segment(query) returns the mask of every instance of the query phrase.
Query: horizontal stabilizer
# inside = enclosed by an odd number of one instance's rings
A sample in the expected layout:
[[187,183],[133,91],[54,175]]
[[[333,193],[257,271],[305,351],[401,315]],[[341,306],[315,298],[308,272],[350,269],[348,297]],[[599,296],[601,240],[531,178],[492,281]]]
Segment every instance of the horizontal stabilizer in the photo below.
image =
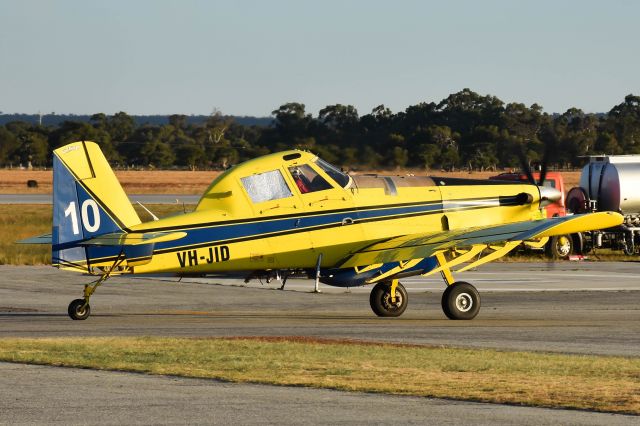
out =
[[18,244],[46,244],[51,245],[52,243],[52,235],[53,234],[49,233],[48,234],[44,234],[17,241],[15,242]]
[[185,232],[152,232],[140,233],[134,232],[130,233],[116,232],[98,236],[82,242],[78,244],[85,246],[127,246],[159,243],[181,239],[188,234]]

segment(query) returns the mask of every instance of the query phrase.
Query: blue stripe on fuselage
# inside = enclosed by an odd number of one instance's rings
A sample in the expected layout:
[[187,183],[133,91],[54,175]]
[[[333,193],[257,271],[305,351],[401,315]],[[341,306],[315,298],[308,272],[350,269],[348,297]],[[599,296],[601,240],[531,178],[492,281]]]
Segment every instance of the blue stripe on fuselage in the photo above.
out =
[[[261,220],[253,222],[237,224],[221,224],[199,229],[185,229],[188,235],[178,241],[181,247],[202,244],[216,244],[243,238],[256,238],[267,237],[271,234],[283,232],[306,232],[318,227],[329,226],[340,226],[343,220],[349,218],[355,221],[371,219],[394,218],[392,217],[405,214],[424,213],[442,210],[442,203],[437,203],[414,206],[378,209],[366,211],[356,210],[310,216],[291,217],[284,219]],[[175,242],[156,243],[156,251],[172,248],[176,248]]]
[[[392,219],[400,215],[440,212],[443,206],[440,202],[417,205],[394,207],[383,207],[379,206],[375,209],[365,210],[356,209],[327,214],[305,215],[277,219],[257,219],[256,221],[240,223],[221,223],[199,228],[184,227],[186,229],[174,228],[173,231],[186,231],[188,235],[177,241],[156,243],[154,252],[166,252],[201,245],[213,245],[233,242],[233,240],[267,238],[273,234],[284,233],[306,232],[318,227],[335,226],[341,226],[343,219],[351,219],[355,221],[379,220]],[[98,246],[90,248],[90,257],[94,259],[117,256],[120,252],[120,247]],[[153,232],[154,228],[146,231]]]

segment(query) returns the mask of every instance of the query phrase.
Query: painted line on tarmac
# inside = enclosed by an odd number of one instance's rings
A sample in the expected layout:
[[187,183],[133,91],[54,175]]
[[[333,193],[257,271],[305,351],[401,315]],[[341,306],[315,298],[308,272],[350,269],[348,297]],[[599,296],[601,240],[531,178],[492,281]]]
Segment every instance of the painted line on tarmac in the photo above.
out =
[[[584,291],[605,292],[630,291],[640,291],[640,282],[635,281],[628,284],[622,284],[618,283],[614,286],[570,286],[562,285],[562,280],[556,280],[557,286],[552,283],[536,284],[537,279],[525,283],[521,280],[510,280],[474,279],[473,282],[479,291],[486,292],[580,292]],[[174,279],[167,279],[162,281],[174,283],[205,285],[217,285],[229,287],[270,290],[277,290],[280,286],[279,282],[276,286],[270,285],[246,284],[238,282],[228,282],[218,279],[204,280],[184,278],[181,282]],[[411,292],[442,291],[447,287],[440,279],[414,279],[403,280],[406,289]],[[353,287],[335,287],[321,284],[320,288],[323,292],[335,294],[354,292],[361,293],[369,293],[373,285]],[[313,292],[313,280],[306,281],[291,281],[287,283],[284,291]],[[138,276],[134,278],[142,280],[150,280],[154,278]]]
[[[480,292],[491,292],[495,293],[508,292],[582,292],[586,291],[601,292],[636,291],[640,291],[640,287],[584,287],[578,288],[560,287],[493,287],[476,286]],[[366,286],[346,288],[321,286],[320,291],[333,294],[350,293],[370,293],[372,286]],[[441,285],[428,285],[421,287],[404,287],[407,291],[416,293],[423,292],[437,292],[445,290],[444,284]],[[313,285],[287,285],[284,291],[306,292],[313,293]],[[255,289],[274,290],[278,289],[275,287],[257,287],[251,286],[229,285],[234,287]],[[227,286],[227,284],[216,283],[214,284]]]
[[[629,278],[640,279],[640,274],[631,274],[623,272],[612,272],[608,274],[603,274],[583,273],[579,271],[571,271],[571,278],[577,277],[592,278],[610,278],[614,276],[622,278]],[[569,271],[537,271],[533,270],[528,272],[514,272],[508,271],[508,275],[524,275],[530,277],[532,273],[536,273],[538,276],[545,275],[550,275],[555,278],[563,278],[557,275],[561,273],[566,273]],[[467,272],[467,276],[471,276],[471,274],[478,275],[499,275],[495,272],[474,272]]]

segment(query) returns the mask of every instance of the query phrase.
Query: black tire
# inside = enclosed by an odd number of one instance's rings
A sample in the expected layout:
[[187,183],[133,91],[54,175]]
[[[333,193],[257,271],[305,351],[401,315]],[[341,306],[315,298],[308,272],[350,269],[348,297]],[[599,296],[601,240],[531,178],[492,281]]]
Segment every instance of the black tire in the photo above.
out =
[[86,303],[84,299],[74,299],[69,305],[68,310],[68,314],[72,320],[83,320],[87,319],[90,315],[90,304]]
[[560,235],[551,237],[545,247],[545,252],[547,256],[554,259],[558,259],[567,260],[573,252],[574,246],[574,242],[571,235]]
[[588,250],[586,246],[585,241],[583,234],[579,233],[574,233],[576,234],[571,234],[572,238],[573,246],[573,253],[575,254],[582,255],[587,254]]
[[481,303],[480,296],[476,288],[472,285],[466,282],[456,282],[446,288],[442,296],[442,307],[443,311],[448,318],[454,320],[470,320],[476,317],[480,309]]
[[408,303],[408,295],[406,290],[403,285],[399,283],[396,288],[396,302],[391,301],[390,283],[382,282],[375,285],[370,294],[370,304],[373,311],[377,316],[384,317],[398,317],[406,310]]

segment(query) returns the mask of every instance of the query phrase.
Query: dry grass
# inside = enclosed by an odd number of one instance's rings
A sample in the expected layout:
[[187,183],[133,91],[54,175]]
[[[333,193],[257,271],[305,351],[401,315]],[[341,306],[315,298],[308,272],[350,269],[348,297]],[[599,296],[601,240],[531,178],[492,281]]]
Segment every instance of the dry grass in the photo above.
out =
[[12,205],[0,204],[0,264],[29,265],[51,264],[51,247],[47,245],[31,245],[15,244],[15,241],[51,232],[52,215],[51,206],[45,205]]
[[[215,171],[115,171],[116,175],[127,194],[163,194],[167,193],[178,194],[202,194],[208,186],[220,173]],[[37,171],[0,169],[0,194],[52,194],[52,171]],[[39,183],[37,188],[27,188],[27,180],[35,180]]]
[[[215,171],[156,171],[116,171],[116,175],[127,194],[153,194],[157,193],[188,194],[201,194],[220,173]],[[37,193],[52,193],[52,171],[36,171],[0,169],[0,194]],[[431,175],[479,179],[486,179],[499,173],[497,172],[446,172],[436,171],[426,172],[422,170],[407,170],[405,171],[379,171],[380,174],[400,174]],[[563,172],[566,188],[577,186],[579,179],[579,172]],[[27,180],[36,180],[39,188],[27,188]],[[358,172],[361,174],[370,172]]]
[[218,379],[239,382],[251,382],[434,397],[535,406],[572,408],[612,412],[640,414],[640,358],[589,356],[431,347],[310,340],[293,338],[265,339],[228,338],[216,339],[107,337],[99,338],[0,339],[0,360],[6,361],[113,370],[133,371],[156,374]]
[[[0,169],[0,194],[40,194],[44,193],[48,194],[52,193],[52,171],[32,171],[16,169]],[[35,180],[38,184],[38,188],[31,188],[27,187],[27,180]]]

